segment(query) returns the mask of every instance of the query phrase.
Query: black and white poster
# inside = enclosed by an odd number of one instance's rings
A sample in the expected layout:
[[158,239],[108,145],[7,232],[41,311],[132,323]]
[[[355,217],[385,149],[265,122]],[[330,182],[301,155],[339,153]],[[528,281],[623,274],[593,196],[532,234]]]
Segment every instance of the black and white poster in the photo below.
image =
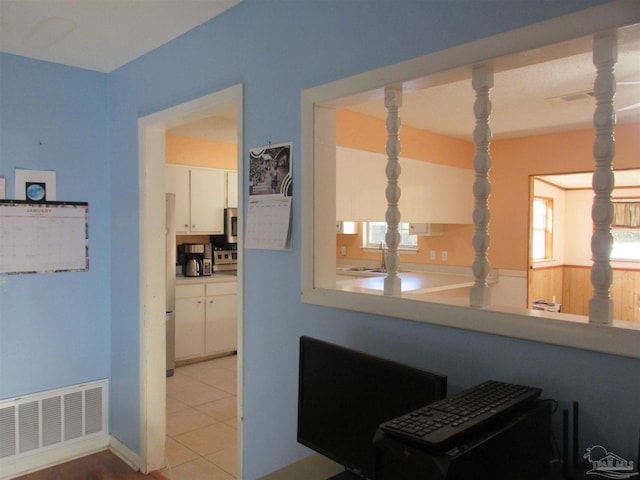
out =
[[292,177],[291,173],[292,153],[292,143],[282,144],[256,148],[250,150],[250,169],[249,204],[247,214],[247,223],[245,233],[245,248],[284,250],[291,248],[290,241],[292,190]]

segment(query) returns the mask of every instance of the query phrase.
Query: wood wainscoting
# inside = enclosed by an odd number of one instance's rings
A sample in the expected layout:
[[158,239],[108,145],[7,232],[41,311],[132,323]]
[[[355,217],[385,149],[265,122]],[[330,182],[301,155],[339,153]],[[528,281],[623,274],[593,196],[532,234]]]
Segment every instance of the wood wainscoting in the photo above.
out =
[[[591,268],[587,266],[575,266],[565,265],[533,269],[529,273],[529,305],[535,300],[542,300],[551,301],[555,297],[556,303],[562,304],[562,312],[581,315],[588,315],[589,307],[589,301],[593,292],[590,276]],[[640,322],[640,270],[614,269],[611,290],[611,297],[614,301],[614,319],[621,320]]]

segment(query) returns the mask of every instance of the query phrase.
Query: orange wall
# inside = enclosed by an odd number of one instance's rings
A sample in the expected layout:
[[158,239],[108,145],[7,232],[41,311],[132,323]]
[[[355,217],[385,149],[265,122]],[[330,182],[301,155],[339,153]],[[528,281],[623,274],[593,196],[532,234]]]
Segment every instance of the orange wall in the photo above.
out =
[[[443,164],[460,168],[472,168],[472,159],[475,151],[472,143],[465,141],[406,126],[402,126],[400,130],[400,139],[402,146],[401,156],[403,157]],[[336,142],[340,146],[386,154],[386,143],[387,135],[385,121],[347,110],[337,110],[336,117]]]
[[231,170],[237,170],[237,145],[233,144],[183,136],[166,134],[166,163],[200,167],[217,168]]
[[[492,161],[490,176],[492,189],[489,201],[491,212],[489,261],[493,268],[527,270],[528,259],[529,175],[593,171],[594,163],[592,149],[594,134],[592,128],[578,131],[513,139],[493,141],[490,146]],[[475,150],[473,142],[455,139],[409,127],[403,126],[400,132],[402,147],[401,156],[470,169]],[[415,255],[401,255],[401,262],[458,265],[471,265],[474,254],[471,242],[474,230],[473,225],[446,225],[443,237],[418,237],[419,254]],[[337,145],[384,153],[387,135],[384,121],[345,110],[337,110]],[[616,129],[616,150],[614,165],[615,169],[640,168],[640,125],[618,125]],[[358,235],[337,235],[336,256],[341,259],[340,246],[347,246],[347,258],[377,260],[380,255],[363,253],[361,249],[362,236]],[[443,263],[440,259],[442,250],[448,251],[448,261]],[[430,250],[436,250],[436,261],[429,260]]]
[[[594,132],[590,129],[515,139],[494,141],[491,145],[492,167],[490,174],[492,189],[489,201],[492,215],[490,226],[491,243],[489,259],[492,265],[498,268],[525,270],[528,264],[529,175],[584,172],[594,170],[594,161],[592,151]],[[616,127],[616,148],[613,168],[619,169],[640,168],[640,125],[620,125]]]
[[[473,143],[406,126],[401,126],[400,137],[402,148],[400,156],[462,168],[472,168],[472,161],[475,150]],[[470,265],[473,260],[474,253],[471,241],[474,230],[473,225],[445,225],[443,237],[418,237],[418,253],[414,255],[401,255],[401,262],[410,263],[460,265]],[[347,110],[338,110],[336,114],[336,125],[337,145],[384,154],[387,135],[385,121]],[[359,259],[380,260],[380,254],[362,252],[362,231],[356,235],[337,235],[336,252],[337,257]],[[342,257],[339,252],[341,246],[347,246],[347,257]],[[446,262],[441,261],[441,251],[447,251],[448,258]],[[430,250],[436,250],[436,260],[430,260]]]

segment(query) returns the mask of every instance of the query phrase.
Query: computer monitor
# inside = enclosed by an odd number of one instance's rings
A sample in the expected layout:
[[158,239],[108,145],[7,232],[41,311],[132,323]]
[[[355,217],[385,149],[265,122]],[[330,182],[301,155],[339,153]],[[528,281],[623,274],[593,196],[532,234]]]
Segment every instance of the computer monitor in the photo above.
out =
[[309,337],[303,336],[300,340],[298,413],[297,441],[345,467],[345,473],[338,478],[373,479],[375,472],[375,450],[373,444],[374,435],[379,424],[445,397],[446,393],[447,376]]

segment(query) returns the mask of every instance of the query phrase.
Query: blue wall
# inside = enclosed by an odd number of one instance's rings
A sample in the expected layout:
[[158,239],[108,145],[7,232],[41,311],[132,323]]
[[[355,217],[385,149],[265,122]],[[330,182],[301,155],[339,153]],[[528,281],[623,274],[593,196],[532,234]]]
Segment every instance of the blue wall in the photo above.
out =
[[[139,451],[139,362],[138,173],[137,118],[243,82],[245,95],[243,152],[266,143],[294,142],[293,250],[289,252],[247,250],[245,255],[244,398],[244,479],[251,480],[309,453],[295,442],[297,387],[297,338],[303,334],[318,336],[447,373],[452,391],[491,377],[541,385],[547,395],[560,401],[563,408],[575,399],[583,403],[584,447],[599,443],[622,456],[631,457],[639,425],[637,409],[640,361],[407,321],[300,304],[301,251],[300,246],[301,93],[303,89],[595,5],[603,0],[531,1],[503,0],[479,1],[375,0],[247,0],[219,17],[108,75],[108,125],[104,124],[105,99],[80,104],[98,110],[94,117],[67,110],[60,118],[76,127],[61,138],[67,148],[86,139],[74,130],[89,130],[101,140],[81,160],[92,163],[83,179],[91,183],[92,191],[77,179],[73,195],[102,200],[103,242],[110,242],[111,253],[98,257],[98,264],[112,261],[111,275],[106,271],[52,277],[9,278],[10,284],[1,289],[3,300],[2,337],[24,338],[34,345],[22,318],[61,303],[53,297],[32,307],[29,298],[32,285],[47,281],[55,291],[83,289],[82,309],[72,312],[75,328],[97,302],[104,335],[92,331],[82,332],[81,340],[97,348],[97,359],[87,368],[60,351],[52,361],[43,354],[21,353],[10,341],[2,340],[2,394],[38,389],[64,380],[39,374],[38,380],[7,377],[5,364],[55,363],[57,376],[63,374],[62,364],[72,365],[75,377],[111,372],[112,433],[132,450]],[[92,90],[105,94],[104,77],[76,70],[33,63],[34,74],[70,96],[78,89],[75,84],[87,76]],[[21,79],[2,67],[2,166],[4,171],[12,135],[5,119],[5,78],[20,94],[13,109],[18,116],[43,86],[20,86]],[[75,173],[77,155],[57,155],[43,166]],[[75,285],[98,272],[97,285]],[[32,374],[35,369],[20,366],[20,370]],[[425,305],[425,319],[434,311]],[[108,132],[109,153],[103,146]],[[32,136],[38,127],[25,127]],[[75,307],[73,299],[62,304]],[[65,340],[57,334],[55,344]],[[38,110],[37,117],[48,115]]]
[[[120,196],[133,195],[137,172],[137,145],[134,134],[136,118],[242,82],[245,89],[244,150],[270,142],[293,141],[294,150],[293,252],[245,251],[244,478],[252,480],[308,453],[295,442],[297,382],[297,337],[305,333],[359,347],[448,373],[453,390],[493,377],[541,385],[547,394],[567,405],[574,399],[584,403],[584,447],[598,441],[622,455],[630,455],[638,421],[635,398],[640,394],[638,383],[632,381],[640,365],[637,361],[559,347],[300,304],[300,201],[301,141],[300,96],[303,89],[593,5],[599,2],[449,1],[247,1],[201,27],[112,74],[114,113],[110,123],[118,128],[111,141],[118,154],[112,156],[112,213],[114,252],[125,248],[123,233],[134,225],[136,213],[125,204],[115,205]],[[131,301],[129,287],[113,283],[113,295],[121,314],[114,315],[114,328],[131,335],[113,338],[114,350],[137,349],[137,328],[124,324],[137,314],[138,305]],[[138,271],[122,263],[119,267],[128,278],[136,278]]]
[[57,200],[89,202],[89,225],[90,270],[86,272],[71,272],[25,275],[0,275],[0,399],[102,378],[110,377],[110,240],[108,126],[108,79],[106,75],[0,53],[0,175],[7,176],[7,198],[14,198],[14,170],[18,168],[57,171]]

